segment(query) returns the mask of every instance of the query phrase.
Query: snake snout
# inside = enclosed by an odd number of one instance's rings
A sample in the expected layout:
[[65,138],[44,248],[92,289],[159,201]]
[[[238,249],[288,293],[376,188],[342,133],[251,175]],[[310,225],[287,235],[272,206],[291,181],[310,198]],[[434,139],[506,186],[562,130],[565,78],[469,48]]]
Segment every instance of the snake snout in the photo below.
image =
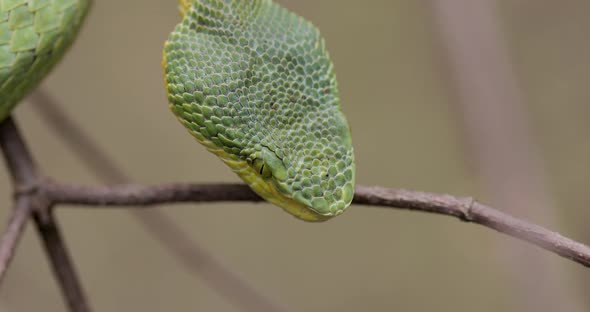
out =
[[308,207],[309,210],[320,216],[327,218],[333,217],[342,213],[350,204],[352,200],[354,191],[354,170],[347,168],[342,168],[341,173],[333,168],[329,168],[325,170],[311,170],[311,176],[304,170],[302,181],[293,183],[293,199],[302,204]]

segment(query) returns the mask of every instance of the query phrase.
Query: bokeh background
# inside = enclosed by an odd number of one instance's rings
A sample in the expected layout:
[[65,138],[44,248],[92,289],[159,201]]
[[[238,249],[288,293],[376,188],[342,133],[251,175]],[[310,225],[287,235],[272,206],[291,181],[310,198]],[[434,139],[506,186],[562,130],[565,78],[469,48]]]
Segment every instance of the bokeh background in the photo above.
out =
[[[314,22],[322,31],[336,67],[343,107],[353,128],[358,183],[475,196],[485,202],[505,203],[497,180],[486,177],[485,166],[510,166],[510,152],[525,150],[514,157],[533,155],[519,181],[507,174],[505,183],[520,201],[519,207],[501,206],[502,210],[551,227],[588,245],[590,236],[587,188],[590,180],[590,104],[590,42],[588,38],[590,2],[583,0],[553,1],[545,0],[497,1],[488,16],[494,19],[475,18],[478,4],[469,9],[469,1],[357,0],[281,0],[284,5]],[[495,232],[446,217],[395,210],[354,206],[344,215],[324,224],[306,224],[267,204],[236,203],[232,204],[186,204],[156,208],[171,218],[195,241],[267,297],[291,311],[589,311],[590,272],[577,264]],[[174,0],[96,1],[77,42],[61,64],[42,85],[137,182],[150,183],[181,181],[204,182],[237,182],[239,178],[192,139],[168,110],[162,79],[161,50],[168,33],[180,19]],[[122,209],[93,209],[59,208],[58,217],[91,302],[96,311],[242,311],[211,287],[209,282],[162,246],[131,214]],[[482,107],[461,93],[474,89],[461,85],[461,68],[452,29],[466,30],[466,34],[484,41],[464,46],[481,56],[480,78],[491,75],[495,49],[506,52],[498,86],[492,86],[478,117],[499,118],[485,109],[501,108],[510,124],[498,128],[522,130],[527,144],[507,145],[488,151],[488,163],[482,162],[481,151],[490,145],[474,131],[465,107]],[[29,227],[0,293],[0,311],[65,311],[64,306],[33,227]],[[69,182],[97,184],[98,180],[51,130],[28,101],[17,108],[16,115],[41,168],[50,176]],[[10,208],[11,191],[6,171],[0,171],[0,217],[5,220]],[[488,22],[499,27],[494,46],[486,46],[486,32],[478,33]],[[493,103],[498,92],[508,105]],[[499,142],[513,142],[510,135],[502,135]],[[541,197],[544,208],[525,204],[538,202]],[[450,15],[453,21],[464,24],[448,26]],[[540,186],[531,191],[520,191],[532,185]],[[440,10],[444,4],[455,9]]]

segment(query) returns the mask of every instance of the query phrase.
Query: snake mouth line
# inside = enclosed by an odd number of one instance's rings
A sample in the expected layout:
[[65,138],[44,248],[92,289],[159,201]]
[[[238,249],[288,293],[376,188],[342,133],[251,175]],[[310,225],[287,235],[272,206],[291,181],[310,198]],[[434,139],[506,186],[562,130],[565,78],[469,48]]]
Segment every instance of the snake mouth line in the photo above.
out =
[[191,132],[192,135],[212,153],[218,156],[227,165],[256,193],[267,201],[280,207],[287,212],[296,217],[305,221],[314,222],[325,221],[339,214],[330,211],[326,214],[318,211],[309,205],[294,198],[288,193],[282,192],[272,180],[263,178],[259,171],[246,162],[235,155],[227,153],[224,149],[217,146],[210,141],[201,136],[199,133]]

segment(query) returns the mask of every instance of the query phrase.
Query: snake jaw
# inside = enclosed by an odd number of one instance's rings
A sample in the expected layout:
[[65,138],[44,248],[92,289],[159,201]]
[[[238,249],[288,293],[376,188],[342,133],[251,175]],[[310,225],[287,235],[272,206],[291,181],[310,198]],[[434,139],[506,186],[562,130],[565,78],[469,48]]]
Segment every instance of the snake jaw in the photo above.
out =
[[[249,157],[255,159],[249,164],[257,174],[259,181],[267,186],[268,191],[260,191],[259,194],[267,200],[276,204],[297,217],[309,221],[324,221],[341,214],[351,203],[353,194],[354,176],[354,170],[346,170],[341,166],[342,172],[352,174],[348,177],[338,173],[337,163],[341,160],[333,155],[324,155],[324,166],[316,156],[315,166],[308,168],[309,164],[301,164],[299,170],[288,170],[285,160],[288,164],[288,155],[284,160],[279,158],[276,152],[265,146],[261,146],[260,151]],[[339,181],[342,185],[338,190],[329,186],[335,181]],[[342,135],[343,144],[350,144],[350,135]],[[314,175],[307,179],[302,170],[306,170]],[[344,124],[344,128],[348,129],[348,125]],[[308,153],[313,155],[313,150]],[[303,183],[293,182],[297,180]],[[300,169],[305,167],[310,169]]]
[[[306,197],[302,191],[294,191],[292,186],[285,182],[275,178],[274,176],[264,177],[252,166],[238,170],[234,170],[254,191],[266,200],[282,208],[287,212],[299,219],[310,222],[321,222],[326,221],[343,213],[352,201],[353,193],[354,177],[337,192],[341,197],[328,201],[329,197],[318,197],[310,198]],[[235,162],[230,163],[225,161],[229,166],[236,166]],[[220,156],[223,160],[225,158]]]

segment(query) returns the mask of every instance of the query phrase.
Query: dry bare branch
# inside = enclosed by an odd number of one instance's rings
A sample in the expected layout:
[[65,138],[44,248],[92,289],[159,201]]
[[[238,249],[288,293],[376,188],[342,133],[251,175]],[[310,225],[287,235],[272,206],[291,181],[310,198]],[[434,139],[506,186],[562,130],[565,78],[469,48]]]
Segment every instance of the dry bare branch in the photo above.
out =
[[[149,235],[161,243],[161,245],[174,255],[178,261],[199,278],[203,278],[211,288],[243,311],[262,312],[273,312],[286,311],[286,309],[267,297],[253,285],[215,257],[206,249],[193,239],[166,214],[157,210],[142,211],[130,210],[132,215],[146,231]],[[68,115],[50,95],[41,89],[33,93],[30,97],[34,104],[34,108],[39,111],[41,117],[46,121],[48,125],[90,169],[103,183],[125,183],[131,180],[117,164],[97,143],[85,130],[72,119]]]
[[0,241],[0,285],[4,279],[7,270],[13,258],[17,246],[24,232],[32,211],[32,205],[29,197],[21,197],[16,200],[15,208],[14,206],[6,229]]
[[[370,206],[394,208],[433,213],[457,217],[463,221],[479,224],[530,243],[586,266],[590,268],[590,247],[537,225],[518,219],[500,211],[480,203],[468,197],[462,198],[449,195],[379,187],[357,186],[353,203]],[[143,207],[169,203],[247,201],[256,202],[263,201],[248,186],[241,184],[165,184],[152,186],[132,185],[124,185],[104,187],[88,187],[77,185],[68,185],[48,181],[42,184],[42,193],[55,204],[66,205]]]
[[59,234],[59,230],[50,213],[51,201],[46,200],[39,191],[41,180],[32,157],[14,121],[9,117],[0,124],[0,146],[13,181],[17,202],[15,213],[14,224],[9,224],[9,228],[1,241],[0,250],[7,250],[6,257],[0,257],[0,267],[5,271],[9,265],[10,261],[28,218],[32,212],[37,228],[51,262],[51,267],[58,281],[70,312],[89,312],[90,310],[73,264],[69,259],[65,243]]

